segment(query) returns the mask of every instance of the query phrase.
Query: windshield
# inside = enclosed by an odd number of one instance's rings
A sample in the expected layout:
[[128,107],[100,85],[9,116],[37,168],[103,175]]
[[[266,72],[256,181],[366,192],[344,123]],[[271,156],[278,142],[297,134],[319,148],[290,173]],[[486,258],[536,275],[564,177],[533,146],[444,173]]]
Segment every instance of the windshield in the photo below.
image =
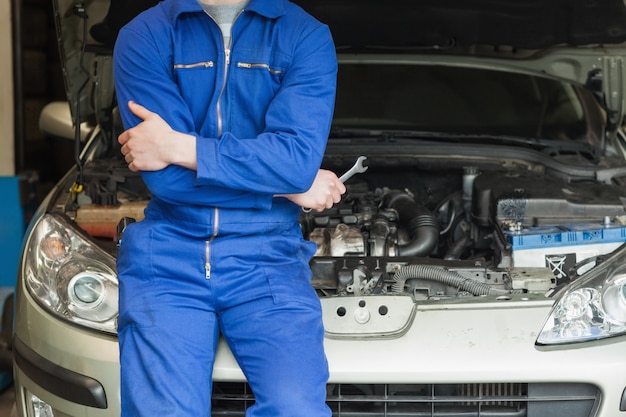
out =
[[574,140],[582,138],[587,130],[583,107],[576,90],[572,85],[557,80],[522,74],[471,68],[415,65],[403,63],[365,63],[340,63],[338,78],[338,88],[334,124],[335,129],[349,128],[394,129],[469,134],[500,135],[559,140]]

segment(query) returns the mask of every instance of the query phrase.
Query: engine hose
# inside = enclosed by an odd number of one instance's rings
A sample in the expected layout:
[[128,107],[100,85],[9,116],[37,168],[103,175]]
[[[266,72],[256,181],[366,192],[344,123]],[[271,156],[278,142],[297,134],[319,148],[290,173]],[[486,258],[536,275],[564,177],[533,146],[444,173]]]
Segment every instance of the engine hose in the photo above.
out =
[[417,203],[410,195],[404,192],[395,190],[397,191],[389,191],[385,196],[385,206],[396,211],[398,215],[398,222],[408,229],[411,240],[409,243],[398,246],[398,256],[425,256],[430,254],[434,250],[437,245],[439,236],[439,226],[435,215],[425,208]]
[[469,235],[465,234],[462,237],[452,244],[450,246],[444,257],[445,260],[460,260],[461,256],[470,243]]
[[407,265],[402,267],[394,274],[392,288],[392,293],[403,293],[405,284],[408,279],[423,279],[440,282],[450,286],[455,287],[468,292],[475,296],[484,295],[497,295],[510,294],[517,291],[512,291],[494,288],[486,284],[464,277],[458,273],[440,267],[429,265]]

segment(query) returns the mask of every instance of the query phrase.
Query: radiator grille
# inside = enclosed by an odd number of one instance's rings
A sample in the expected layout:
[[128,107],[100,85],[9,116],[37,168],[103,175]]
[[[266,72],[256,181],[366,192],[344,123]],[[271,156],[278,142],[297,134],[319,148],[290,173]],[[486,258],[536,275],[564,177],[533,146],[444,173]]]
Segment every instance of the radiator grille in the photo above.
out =
[[[328,384],[327,402],[335,417],[394,417],[398,416],[425,417],[537,417],[552,415],[574,417],[593,417],[600,398],[598,388],[588,384],[556,383],[544,384],[495,383],[491,384]],[[216,382],[214,387],[212,416],[244,416],[246,408],[254,403],[254,398],[248,385],[244,383],[222,383]]]

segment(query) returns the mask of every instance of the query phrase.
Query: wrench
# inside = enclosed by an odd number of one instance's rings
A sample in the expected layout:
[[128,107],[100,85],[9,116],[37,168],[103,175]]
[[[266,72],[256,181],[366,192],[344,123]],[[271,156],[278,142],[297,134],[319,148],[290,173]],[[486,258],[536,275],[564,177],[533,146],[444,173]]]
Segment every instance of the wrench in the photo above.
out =
[[363,173],[368,170],[367,156],[358,156],[357,160],[353,166],[338,179],[344,183],[354,175],[359,173]]
[[[365,156],[358,156],[357,160],[353,166],[338,179],[344,183],[354,175],[358,173],[363,173],[368,170],[367,157]],[[311,212],[311,208],[304,208],[303,206],[302,211],[306,213]]]

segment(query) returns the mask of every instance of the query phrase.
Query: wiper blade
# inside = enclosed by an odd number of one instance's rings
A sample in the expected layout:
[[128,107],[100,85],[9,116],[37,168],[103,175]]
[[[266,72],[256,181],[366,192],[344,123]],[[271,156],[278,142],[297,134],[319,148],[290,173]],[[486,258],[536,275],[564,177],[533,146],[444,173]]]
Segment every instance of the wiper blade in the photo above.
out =
[[566,151],[566,150],[579,152],[581,151],[585,152],[596,153],[590,144],[570,141],[550,139],[543,138],[523,137],[507,135],[479,134],[466,134],[446,133],[442,135],[453,140],[467,140],[487,142],[491,143],[512,144],[527,145],[532,147],[545,149],[550,148]]
[[506,144],[525,145],[532,148],[545,150],[546,149],[552,149],[563,152],[581,152],[596,155],[597,151],[592,145],[586,143],[540,138],[522,137],[507,135],[484,134],[470,133],[438,132],[414,130],[351,128],[343,128],[335,127],[330,131],[330,136],[335,138],[362,137],[378,137],[390,139],[396,139],[405,138],[430,140],[435,139],[442,142],[494,144]]
[[365,137],[376,137],[381,135],[382,131],[379,129],[355,128],[344,128],[332,127],[329,136],[332,138],[342,138]]
[[[548,153],[554,156],[562,154],[578,154],[587,155],[592,160],[597,160],[600,150],[590,144],[564,140],[548,139],[544,138],[522,137],[506,135],[480,134],[451,134],[447,133],[442,137],[461,142],[468,141],[485,144],[491,143],[507,145],[523,145],[529,148]],[[440,141],[442,136],[437,136]]]

